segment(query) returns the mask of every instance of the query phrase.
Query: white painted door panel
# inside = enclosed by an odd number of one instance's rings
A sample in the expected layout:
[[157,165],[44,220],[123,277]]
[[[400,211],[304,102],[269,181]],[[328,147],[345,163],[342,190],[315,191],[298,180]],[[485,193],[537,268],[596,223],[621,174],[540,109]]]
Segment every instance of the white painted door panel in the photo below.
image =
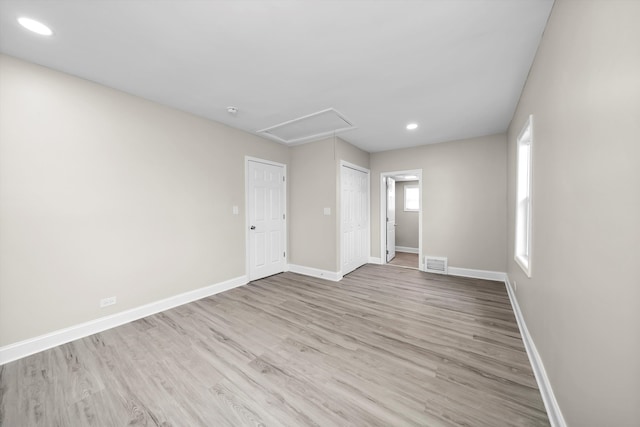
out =
[[395,245],[396,247],[395,238],[395,229],[396,225],[395,210],[396,205],[395,194],[395,180],[390,177],[386,178],[387,184],[387,233],[386,261],[389,262],[395,257]]
[[344,275],[367,263],[369,256],[368,242],[369,236],[369,173],[343,165],[341,169],[341,229],[342,233],[341,252],[341,271]]
[[284,167],[255,161],[248,161],[248,199],[249,245],[249,280],[254,280],[284,271],[285,263],[285,251],[284,238],[285,232]]

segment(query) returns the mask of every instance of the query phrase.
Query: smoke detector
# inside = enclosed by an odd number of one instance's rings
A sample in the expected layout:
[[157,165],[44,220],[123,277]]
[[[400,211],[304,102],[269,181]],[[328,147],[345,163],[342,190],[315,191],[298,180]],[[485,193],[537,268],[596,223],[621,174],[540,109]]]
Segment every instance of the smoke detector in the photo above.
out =
[[227,112],[232,115],[236,115],[238,112],[238,108],[234,106],[228,106],[227,108]]

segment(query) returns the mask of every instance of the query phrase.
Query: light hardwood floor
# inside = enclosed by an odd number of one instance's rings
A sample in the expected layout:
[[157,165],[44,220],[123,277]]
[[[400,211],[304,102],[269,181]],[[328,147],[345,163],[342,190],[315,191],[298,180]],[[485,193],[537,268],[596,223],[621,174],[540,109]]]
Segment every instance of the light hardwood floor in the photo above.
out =
[[346,426],[544,426],[549,425],[503,283],[435,275],[401,267],[366,265],[336,283],[286,272],[4,365],[0,369],[0,425],[8,427],[43,426]]
[[400,252],[396,252],[396,256],[389,262],[390,265],[399,266],[418,269],[419,267],[419,255],[410,253]]

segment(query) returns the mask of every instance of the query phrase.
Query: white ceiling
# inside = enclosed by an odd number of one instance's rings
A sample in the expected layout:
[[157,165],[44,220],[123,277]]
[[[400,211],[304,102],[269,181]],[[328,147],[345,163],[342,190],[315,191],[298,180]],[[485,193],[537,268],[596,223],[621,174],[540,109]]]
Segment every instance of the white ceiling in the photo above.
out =
[[[345,115],[358,129],[342,134],[344,139],[365,150],[373,152],[504,132],[509,125],[554,0],[475,0],[301,1],[89,0],[0,0],[0,51],[254,133],[260,129],[331,107]],[[48,24],[55,33],[50,39],[29,33],[16,23],[17,16],[28,16]],[[409,121],[419,123],[419,128],[411,133],[404,128]],[[231,105],[240,108],[234,117],[225,108]]]

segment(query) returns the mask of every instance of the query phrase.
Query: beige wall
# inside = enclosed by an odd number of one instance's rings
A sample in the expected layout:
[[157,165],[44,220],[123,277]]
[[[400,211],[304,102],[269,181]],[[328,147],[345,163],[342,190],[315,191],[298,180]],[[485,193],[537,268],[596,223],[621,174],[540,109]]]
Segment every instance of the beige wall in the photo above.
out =
[[[566,420],[570,426],[637,426],[640,419],[640,282],[636,269],[640,255],[640,56],[640,1],[575,1],[557,0],[509,132],[509,236],[508,271],[511,281],[517,282],[517,299],[541,357]],[[532,277],[528,280],[513,259],[515,189],[515,140],[529,113],[534,115],[533,180],[532,210],[533,220]]]
[[[343,160],[361,167],[368,169],[370,164],[370,155],[369,153],[358,148],[338,137],[336,139],[336,153],[337,167],[339,168],[340,161]],[[337,176],[340,177],[340,172],[338,168]]]
[[[369,154],[337,137],[291,147],[290,204],[290,263],[333,272],[338,272],[340,268],[340,242],[339,233],[340,191],[340,161],[344,160],[365,168],[369,167]],[[323,212],[325,207],[331,208],[331,214],[327,216]]]
[[[293,264],[330,271],[338,271],[336,260],[336,185],[334,142],[332,138],[291,147],[290,192],[290,253],[289,262]],[[331,215],[325,216],[322,210],[326,207],[331,208]]]
[[419,181],[402,181],[400,182],[396,182],[396,246],[408,247],[417,249],[419,246],[419,211],[404,211],[404,192],[405,186],[419,185]]
[[[0,346],[6,345],[243,275],[245,271],[244,188],[244,159],[248,155],[287,164],[289,176],[289,263],[332,271],[339,271],[339,164],[342,159],[363,167],[369,167],[369,154],[336,137],[291,148],[59,72],[3,56],[0,60],[0,273]],[[118,304],[100,310],[99,299],[116,295]],[[239,215],[231,214],[234,204],[240,207]],[[325,207],[332,209],[329,217],[322,214]]]
[[371,190],[371,231],[372,257],[380,257],[380,173],[416,169],[423,169],[423,254],[448,257],[449,265],[454,267],[496,271],[506,271],[506,144],[505,135],[494,135],[483,137],[371,154],[372,185]]
[[[2,55],[0,67],[0,346],[108,315],[245,274],[244,185],[244,155],[249,155],[289,164],[288,148],[231,128],[199,118],[77,78]],[[117,305],[98,309],[98,299],[117,295]],[[240,215],[232,216],[232,205],[240,206]]]

